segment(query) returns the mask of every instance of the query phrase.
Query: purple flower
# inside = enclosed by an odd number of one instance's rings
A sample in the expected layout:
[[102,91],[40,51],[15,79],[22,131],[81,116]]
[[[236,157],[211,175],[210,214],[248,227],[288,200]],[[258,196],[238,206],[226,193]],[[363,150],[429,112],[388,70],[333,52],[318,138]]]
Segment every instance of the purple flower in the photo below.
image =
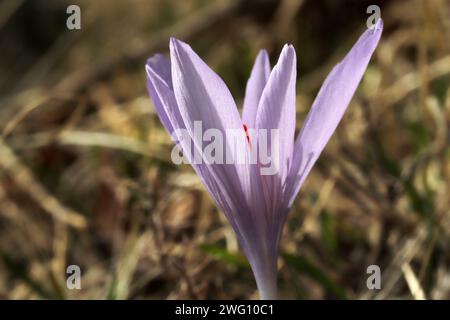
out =
[[[376,28],[366,31],[342,61],[334,67],[322,86],[296,140],[294,142],[296,111],[296,54],[292,45],[285,45],[274,68],[270,70],[267,52],[262,50],[257,57],[247,84],[242,118],[228,89],[220,77],[205,64],[189,45],[173,38],[170,41],[170,61],[163,56],[158,54],[149,59],[146,66],[148,89],[162,123],[178,144],[209,192],[228,219],[252,267],[262,300],[277,298],[277,267],[278,245],[287,214],[301,186],[339,123],[366,69],[371,56],[377,45],[382,32],[382,23],[380,19]],[[251,130],[276,129],[279,137],[279,144],[273,144],[272,160],[277,163],[277,174],[261,175],[261,163],[220,164],[209,161],[194,161],[197,153],[203,160],[205,148],[194,136],[197,122],[201,120],[201,134],[211,128],[223,133],[229,129],[242,130],[242,136],[235,141],[233,147],[238,156],[249,159],[251,152],[260,145],[259,134],[249,134]],[[223,149],[228,150],[232,144],[227,140]]]

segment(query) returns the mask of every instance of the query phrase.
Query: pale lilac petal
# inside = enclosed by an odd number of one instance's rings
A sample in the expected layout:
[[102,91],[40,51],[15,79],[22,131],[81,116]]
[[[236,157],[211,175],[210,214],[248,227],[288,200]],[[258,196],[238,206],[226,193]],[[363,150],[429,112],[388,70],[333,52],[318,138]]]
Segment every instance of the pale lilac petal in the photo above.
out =
[[289,189],[286,194],[289,206],[291,205],[303,182],[322,151],[335,130],[351,100],[366,69],[370,59],[380,39],[383,26],[381,19],[380,19],[376,28],[365,31],[350,51],[340,63],[336,65],[326,79],[321,88],[303,125],[295,144],[294,155],[289,175]]
[[252,251],[250,243],[255,242],[249,239],[249,230],[253,224],[249,219],[250,216],[245,214],[240,217],[232,213],[245,212],[249,214],[250,210],[245,202],[240,199],[242,192],[235,194],[230,184],[217,167],[208,165],[204,163],[194,163],[193,158],[193,150],[189,148],[177,134],[176,129],[185,129],[186,127],[175,98],[172,83],[171,69],[169,60],[158,54],[148,60],[146,65],[147,81],[149,93],[155,105],[157,113],[163,124],[182,149],[184,154],[187,158],[207,189],[218,205],[227,215],[230,223],[237,234],[239,241],[246,252]]
[[178,134],[177,129],[185,129],[186,127],[179,111],[173,90],[170,61],[160,54],[157,54],[148,60],[146,65],[147,81],[147,85],[150,96],[154,103],[158,115],[161,121],[175,142],[179,144],[188,160],[193,164],[193,168],[200,177],[207,187],[211,184],[213,179],[206,168],[203,164],[194,164],[192,151],[187,143]]
[[162,82],[171,90],[173,90],[172,82],[171,69],[171,65],[170,60],[165,57],[164,55],[160,54],[156,54],[147,60],[146,71],[149,67],[151,69],[153,74],[159,77]]
[[[180,113],[191,136],[195,136],[194,121],[202,121],[202,133],[209,129],[219,129],[225,137],[227,129],[236,129],[242,135],[235,146],[230,145],[235,141],[224,141],[226,152],[228,147],[239,155],[248,153],[247,142],[238,110],[230,92],[220,77],[204,63],[198,55],[185,43],[172,38],[170,42],[170,49],[172,69],[172,78],[175,95]],[[240,198],[250,196],[248,191],[249,185],[249,175],[248,168],[242,166],[228,165],[220,165],[215,168],[222,177],[236,193],[241,193]],[[202,151],[201,145],[196,147]]]
[[[170,62],[161,55],[156,55],[149,59],[146,66],[148,90],[151,97],[154,102],[157,113],[163,124],[172,136],[177,142],[181,140],[177,135],[175,129],[188,129],[191,124],[185,122],[181,114],[182,109],[178,106],[173,88],[173,83]],[[204,163],[194,163],[193,154],[193,150],[188,148],[182,141],[181,145],[183,152],[190,162],[205,184],[207,188],[215,189],[217,184],[221,185],[227,178],[222,177],[222,180],[218,179],[211,167]],[[226,188],[224,187],[222,191],[210,192],[215,195],[226,192],[230,187]],[[219,202],[223,203],[222,197],[213,197]],[[231,198],[230,193],[225,196]]]
[[180,112],[187,125],[189,131],[194,121],[203,121],[205,129],[212,128],[222,129],[229,128],[242,128],[242,122],[234,100],[222,79],[202,61],[200,57],[185,43],[172,38],[170,42],[170,49],[172,68],[172,75],[174,90]]
[[279,159],[272,159],[278,162],[279,173],[282,182],[287,172],[288,164],[292,155],[295,131],[296,97],[295,89],[296,81],[296,57],[295,50],[292,45],[285,45],[280,55],[278,62],[272,71],[262,94],[257,113],[255,125],[255,129],[279,129]]
[[182,128],[183,124],[180,113],[179,113],[172,87],[171,70],[170,61],[160,54],[157,54],[147,60],[146,68],[147,78],[147,87],[150,95],[153,101],[158,115],[162,123],[172,137],[176,128]]
[[256,118],[257,111],[260,99],[269,77],[270,73],[270,64],[268,55],[266,50],[261,50],[258,55],[256,59],[249,78],[246,88],[242,115],[243,123],[249,128],[253,128]]

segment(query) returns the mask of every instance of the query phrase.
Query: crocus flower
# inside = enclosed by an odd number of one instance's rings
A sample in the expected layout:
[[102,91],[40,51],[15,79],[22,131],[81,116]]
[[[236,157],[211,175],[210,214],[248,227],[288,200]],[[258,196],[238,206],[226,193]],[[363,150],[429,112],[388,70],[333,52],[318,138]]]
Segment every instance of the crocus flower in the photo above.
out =
[[[365,31],[343,60],[334,67],[324,82],[298,135],[295,140],[296,99],[296,54],[292,45],[285,45],[275,66],[271,71],[267,52],[263,50],[257,55],[246,89],[242,117],[239,113],[234,100],[223,80],[202,61],[189,45],[174,38],[170,39],[170,60],[158,53],[147,61],[146,68],[148,89],[161,122],[180,147],[214,200],[227,217],[252,268],[261,299],[275,299],[277,294],[277,261],[279,241],[288,211],[307,176],[339,123],[364,73],[381,36],[382,24],[380,19],[375,28]],[[201,120],[203,133],[209,129],[217,129],[223,132],[228,129],[242,130],[243,136],[237,142],[237,152],[246,157],[257,144],[247,132],[253,129],[278,129],[280,143],[276,147],[279,169],[274,175],[261,175],[260,164],[225,164],[193,161],[193,149],[203,151],[203,146],[194,141],[194,147],[178,133],[180,128],[190,136],[194,137],[194,124]]]

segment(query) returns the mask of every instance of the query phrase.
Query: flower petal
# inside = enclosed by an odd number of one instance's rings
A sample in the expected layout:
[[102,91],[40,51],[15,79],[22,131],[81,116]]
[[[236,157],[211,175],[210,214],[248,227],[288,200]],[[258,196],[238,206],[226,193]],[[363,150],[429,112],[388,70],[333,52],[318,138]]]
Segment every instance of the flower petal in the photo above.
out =
[[258,55],[256,59],[249,78],[246,88],[242,115],[243,123],[249,128],[253,128],[255,121],[258,107],[262,93],[265,87],[269,77],[270,73],[270,64],[267,52],[266,50],[261,50]]
[[147,78],[147,87],[156,109],[158,115],[163,125],[173,138],[173,136],[175,129],[183,127],[183,123],[177,107],[174,94],[172,88],[171,70],[170,61],[160,54],[157,54],[147,60],[146,68]]
[[294,199],[306,177],[335,130],[350,102],[366,69],[370,59],[381,37],[383,25],[381,18],[373,29],[366,30],[343,60],[335,66],[326,79],[319,92],[303,125],[295,144],[292,164],[290,170],[288,181],[287,200],[290,208]]
[[263,91],[259,105],[255,125],[255,129],[279,129],[279,159],[272,159],[272,161],[278,161],[279,174],[282,180],[287,172],[288,163],[292,155],[295,131],[296,95],[295,91],[296,79],[296,57],[295,50],[292,45],[285,45],[280,55],[278,62],[270,74],[268,81]]
[[242,122],[235,103],[228,89],[221,78],[205,64],[189,45],[176,39],[172,38],[170,42],[170,49],[172,68],[172,75],[174,90],[180,112],[186,124],[187,129],[193,131],[193,121],[202,121],[204,129],[214,128],[222,130],[242,128]]
[[[209,129],[219,130],[223,134],[225,147],[224,153],[233,152],[235,162],[239,157],[246,158],[248,151],[247,141],[240,116],[233,98],[221,78],[202,61],[198,55],[185,43],[172,38],[170,42],[170,49],[172,68],[172,78],[175,95],[180,112],[190,136],[194,138],[194,146],[203,154],[203,148],[199,145],[201,137],[195,137]],[[228,164],[214,166],[222,179],[228,183],[230,187],[242,196],[248,197],[249,177],[248,167]],[[226,129],[235,129],[241,136],[235,140],[227,139]],[[201,121],[203,132],[197,133],[193,124],[197,121]]]
[[[193,158],[194,154],[190,143],[187,143],[178,133],[177,129],[186,129],[186,125],[180,113],[173,90],[170,62],[164,56],[157,54],[148,60],[146,66],[148,90],[153,101],[158,115],[163,124],[178,144],[207,189],[218,205],[226,214],[231,224],[235,230],[242,246],[248,251],[252,240],[248,240],[248,230],[253,224],[250,222],[248,214],[250,211],[245,202],[240,199],[239,193],[242,197],[242,192],[233,189],[233,186],[225,175],[220,169],[225,167],[222,165],[209,165],[204,162],[196,163]],[[241,218],[233,213],[245,212]],[[239,208],[236,204],[240,204]]]

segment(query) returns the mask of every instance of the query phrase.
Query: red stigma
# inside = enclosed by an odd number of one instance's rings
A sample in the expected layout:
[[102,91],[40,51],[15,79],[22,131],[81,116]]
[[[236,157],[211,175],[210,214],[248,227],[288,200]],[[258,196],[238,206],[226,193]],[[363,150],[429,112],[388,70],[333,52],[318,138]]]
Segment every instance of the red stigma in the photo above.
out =
[[251,147],[250,135],[249,137],[249,135],[247,126],[244,124],[243,125],[243,126],[246,136],[248,142]]

